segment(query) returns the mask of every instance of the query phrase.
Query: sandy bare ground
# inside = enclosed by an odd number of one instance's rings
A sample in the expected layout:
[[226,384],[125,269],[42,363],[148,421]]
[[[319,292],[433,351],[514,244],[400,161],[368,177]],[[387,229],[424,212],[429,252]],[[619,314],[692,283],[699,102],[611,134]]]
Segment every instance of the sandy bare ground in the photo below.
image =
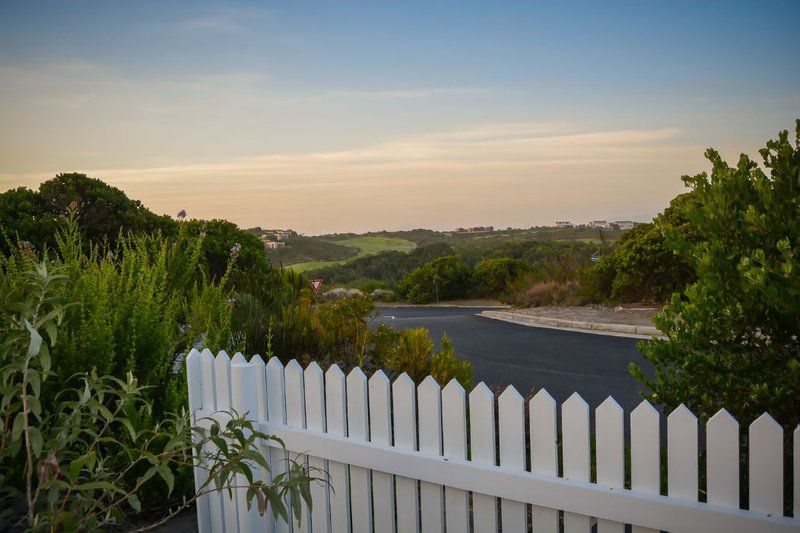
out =
[[640,326],[653,326],[652,318],[661,308],[632,308],[597,306],[543,306],[534,308],[514,309],[513,312],[532,316],[597,323],[614,324],[622,324]]

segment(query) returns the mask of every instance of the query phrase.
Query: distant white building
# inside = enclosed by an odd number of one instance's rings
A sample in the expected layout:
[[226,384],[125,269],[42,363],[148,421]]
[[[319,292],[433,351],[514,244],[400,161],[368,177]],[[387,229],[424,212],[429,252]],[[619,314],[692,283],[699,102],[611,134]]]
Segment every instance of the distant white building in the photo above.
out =
[[631,221],[616,221],[612,223],[619,227],[619,229],[624,230],[632,229],[636,224],[635,222]]
[[597,220],[593,221],[590,221],[588,225],[591,227],[596,228],[609,228],[612,226],[611,225],[608,221],[604,220]]
[[555,227],[560,228],[572,228],[575,226],[569,221],[556,221],[555,223]]
[[269,249],[276,249],[281,248],[286,246],[286,243],[281,241],[268,241],[264,243],[266,248]]

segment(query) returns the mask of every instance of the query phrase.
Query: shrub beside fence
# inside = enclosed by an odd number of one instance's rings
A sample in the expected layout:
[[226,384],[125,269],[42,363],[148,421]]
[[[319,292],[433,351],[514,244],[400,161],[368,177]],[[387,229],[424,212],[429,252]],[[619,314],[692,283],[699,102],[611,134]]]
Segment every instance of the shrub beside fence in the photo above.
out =
[[[294,359],[284,367],[276,357],[266,363],[256,354],[248,363],[242,355],[192,351],[187,359],[190,408],[201,425],[204,418],[225,419],[220,410],[233,408],[257,421],[262,432],[282,438],[289,452],[330,473],[330,487],[317,483],[312,489],[313,509],[290,523],[247,509],[242,492],[207,494],[198,504],[199,531],[300,531],[453,532],[470,531],[527,531],[530,524],[534,532],[587,532],[596,523],[598,533],[623,532],[626,523],[638,531],[800,531],[800,426],[793,431],[790,453],[784,454],[783,428],[766,412],[749,426],[747,464],[740,463],[740,427],[724,408],[708,421],[705,431],[705,464],[700,464],[697,418],[683,405],[667,416],[666,494],[659,493],[662,483],[660,413],[644,400],[626,419],[623,409],[610,397],[595,409],[594,451],[591,445],[589,405],[576,393],[562,404],[559,432],[556,401],[543,389],[528,402],[511,386],[496,398],[483,382],[468,393],[454,380],[442,388],[429,376],[417,386],[405,373],[391,383],[381,370],[368,379],[358,367],[347,376],[334,364],[325,372],[314,362],[304,370]],[[784,516],[784,457],[792,455],[793,517]],[[266,480],[285,469],[285,452],[265,445],[262,452],[270,457],[272,472],[258,472]],[[740,508],[740,471],[747,468],[749,509]],[[705,503],[699,501],[700,468],[706,469]],[[630,448],[625,447],[626,424],[630,433]]]

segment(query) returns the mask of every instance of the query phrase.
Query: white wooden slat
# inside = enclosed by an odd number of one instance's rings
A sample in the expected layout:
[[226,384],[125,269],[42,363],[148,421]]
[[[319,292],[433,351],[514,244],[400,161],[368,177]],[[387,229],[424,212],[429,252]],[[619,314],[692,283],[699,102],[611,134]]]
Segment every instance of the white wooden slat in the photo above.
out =
[[[466,421],[466,394],[463,388],[454,378],[444,388],[441,395],[442,411],[443,453],[444,457],[465,460],[467,452]],[[447,532],[458,532],[467,531],[469,526],[468,507],[468,495],[466,491],[445,486],[445,506],[446,526]]]
[[[531,471],[537,473],[557,477],[558,473],[557,424],[556,402],[545,389],[540,389],[529,402],[529,430],[531,442]],[[533,505],[532,522],[534,533],[559,533],[559,517],[556,509]]]
[[[595,427],[597,483],[616,488],[624,488],[624,412],[622,407],[610,396],[595,409]],[[597,519],[597,533],[622,533],[624,529],[624,524],[607,520]]]
[[[306,424],[308,429],[324,433],[326,429],[325,418],[325,387],[323,371],[316,362],[311,362],[304,371],[306,415]],[[330,511],[327,485],[319,481],[312,483],[310,490],[312,499],[311,524],[312,531],[326,533],[330,532]],[[314,456],[308,456],[308,462],[312,476],[324,479],[327,471],[327,461]]]
[[[302,366],[293,358],[284,368],[284,377],[286,400],[286,417],[288,426],[304,429],[306,428],[306,414],[304,380],[304,374]],[[310,517],[308,509],[301,501],[301,512],[299,521],[297,516],[293,516],[293,529],[300,533],[309,533],[310,529]],[[290,450],[290,457],[302,465],[307,465],[307,456],[303,454],[297,455],[297,450]]]
[[[469,393],[469,416],[470,438],[471,461],[477,464],[494,466],[496,464],[495,421],[494,394],[482,381]],[[497,498],[493,496],[479,493],[472,493],[472,512],[475,531],[483,533],[497,531]]]
[[[201,353],[200,359],[201,363],[201,378],[203,382],[202,400],[203,408],[212,412],[217,410],[216,397],[216,384],[215,359],[210,350],[204,349]],[[223,493],[220,491],[209,494],[210,527],[212,532],[225,532],[225,526],[223,500]],[[204,452],[212,456],[218,451],[216,446],[210,442],[205,445]],[[212,483],[210,489],[218,490],[215,484]]]
[[[589,413],[589,406],[578,393],[573,393],[562,405],[563,464],[563,478],[589,482],[590,472]],[[568,512],[564,512],[564,533],[588,533],[591,524],[590,517]]]
[[[258,396],[254,394],[257,384],[256,373],[258,369],[253,365],[246,362],[242,356],[239,361],[231,364],[231,378],[232,406],[240,416],[246,416],[249,421],[258,422]],[[237,494],[238,524],[240,532],[247,532],[263,530],[264,524],[257,507],[256,500],[252,501],[249,510],[247,504],[247,478],[242,474],[236,474]],[[260,481],[260,471],[256,463],[252,462],[248,465],[251,467],[254,481]]]
[[[349,533],[351,529],[350,507],[349,472],[347,465],[334,461],[328,461],[328,469],[330,480],[329,503],[331,511],[331,532],[336,533]],[[326,431],[330,434],[342,437],[347,436],[346,395],[346,382],[344,374],[335,363],[325,373],[326,407]]]
[[[526,471],[525,456],[526,451],[525,440],[525,430],[524,399],[513,386],[508,386],[498,398],[499,452],[499,463],[502,468],[522,471]],[[502,526],[504,531],[527,531],[527,505],[519,502],[503,499],[501,505]]]
[[[394,382],[392,386],[392,406],[395,447],[410,450],[417,450],[416,398],[414,381],[404,372]],[[419,529],[419,518],[417,480],[401,476],[395,476],[396,487],[397,531],[401,533],[417,533]],[[426,404],[426,408],[430,408],[430,404]]]
[[[187,374],[188,398],[189,409],[192,414],[199,409],[203,408],[202,401],[203,391],[201,355],[196,349],[192,349],[187,356],[185,365]],[[206,494],[198,498],[196,502],[197,518],[197,528],[199,533],[209,533],[211,529],[210,505],[209,501],[210,495]],[[195,488],[197,490],[208,480],[207,471],[200,467],[193,468]],[[194,461],[198,461],[202,458],[192,449]],[[193,439],[196,443],[199,437],[193,433]],[[194,423],[194,417],[191,422]]]
[[[220,351],[215,358],[214,364],[217,410],[229,412],[231,409],[231,369],[230,356],[224,351]],[[229,533],[238,531],[238,525],[237,512],[238,508],[236,491],[233,491],[230,495],[227,489],[221,492],[224,512],[225,531]],[[227,485],[231,485],[234,479],[230,479]]]
[[[284,367],[278,358],[274,356],[267,362],[265,371],[267,386],[268,421],[286,425],[286,404]],[[278,447],[270,447],[270,464],[273,477],[286,472],[288,468],[288,453]],[[291,508],[287,505],[287,521],[275,514],[274,530],[280,533],[290,531],[292,527]]]
[[783,511],[783,429],[768,413],[764,413],[750,425],[748,438],[749,444],[749,510],[765,514],[782,515]]
[[793,435],[793,479],[794,477],[793,490],[794,499],[793,506],[793,514],[796,519],[800,519],[800,424],[795,429]]
[[247,363],[246,359],[244,356],[241,352],[237,352],[231,357],[230,361],[231,365],[236,364],[240,364]]
[[[630,417],[631,437],[631,488],[636,491],[652,494],[660,495],[660,416],[657,410],[647,401],[642,401],[631,413]],[[655,533],[653,529],[633,525],[632,533]]]
[[[417,388],[419,408],[419,451],[437,455],[442,455],[442,419],[441,388],[434,378],[427,376]],[[420,482],[420,524],[422,533],[442,533],[444,529],[444,503],[443,486],[427,482]]]
[[766,515],[750,511],[722,507],[676,498],[649,495],[633,491],[614,491],[592,483],[573,481],[523,472],[505,471],[497,467],[481,466],[465,460],[452,459],[411,452],[392,447],[384,447],[361,441],[289,428],[265,422],[259,426],[263,432],[273,434],[285,440],[290,448],[297,449],[305,447],[312,453],[334,460],[369,469],[385,471],[397,475],[403,475],[434,483],[444,483],[453,488],[494,494],[500,497],[564,510],[626,523],[634,523],[668,531],[697,531],[703,533],[728,533],[732,531],[757,531],[767,533],[795,533],[800,525],[800,521],[780,516]]
[[[366,377],[360,368],[356,367],[347,375],[347,401],[346,399],[348,438],[364,441],[368,441],[368,386]],[[372,490],[370,472],[362,467],[350,466],[350,485],[352,528],[353,533],[367,533],[372,531]]]
[[[369,380],[369,421],[370,441],[379,444],[388,446],[392,444],[391,409],[391,385],[389,380],[382,370],[377,370]],[[374,526],[375,531],[391,533],[395,530],[394,482],[393,475],[373,470],[372,475]]]
[[739,466],[739,424],[725,409],[721,409],[708,420],[706,428],[707,484],[707,503],[737,508],[739,507],[739,481],[740,477]]
[[[258,420],[268,420],[268,401],[266,371],[266,364],[260,356],[257,354],[250,359],[250,363],[256,368],[256,388],[255,392],[258,408]],[[262,526],[260,531],[272,531],[275,519],[273,509],[269,508],[261,520]],[[263,441],[259,443],[259,451],[263,457],[269,459],[270,455],[270,449]],[[271,471],[260,467],[260,478],[266,482],[271,482]]]
[[667,438],[667,460],[668,496],[696,501],[698,497],[698,447],[697,418],[685,405],[681,404],[668,415],[667,422],[668,433]]

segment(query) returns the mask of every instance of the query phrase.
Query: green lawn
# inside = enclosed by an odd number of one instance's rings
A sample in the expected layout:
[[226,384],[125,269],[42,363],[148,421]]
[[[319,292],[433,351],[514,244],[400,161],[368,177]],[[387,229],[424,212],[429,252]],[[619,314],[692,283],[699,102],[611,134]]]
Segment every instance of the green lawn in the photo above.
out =
[[295,264],[288,266],[297,272],[303,272],[337,264],[343,264],[368,255],[373,255],[385,251],[395,251],[408,252],[415,248],[416,244],[409,240],[393,237],[363,236],[341,240],[329,241],[340,245],[358,248],[359,252],[355,255],[343,260],[328,261],[313,261]]

